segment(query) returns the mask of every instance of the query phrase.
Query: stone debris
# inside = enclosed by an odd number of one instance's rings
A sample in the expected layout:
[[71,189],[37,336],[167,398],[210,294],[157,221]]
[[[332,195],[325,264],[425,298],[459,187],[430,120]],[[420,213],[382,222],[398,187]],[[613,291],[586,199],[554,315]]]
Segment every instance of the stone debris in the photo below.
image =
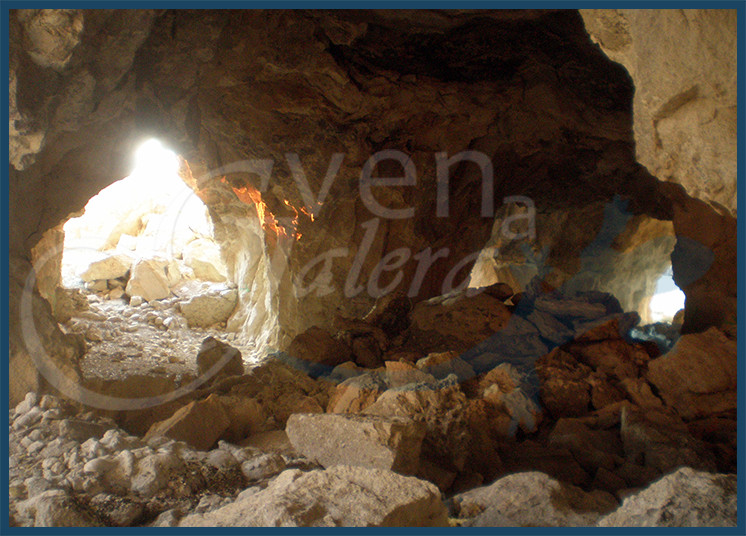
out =
[[394,417],[383,417],[368,415],[318,414],[296,414],[291,416],[286,425],[286,432],[291,443],[297,452],[327,468],[337,465],[350,465],[391,470],[403,474],[415,474],[418,469],[421,445],[425,434],[425,426],[408,418]]

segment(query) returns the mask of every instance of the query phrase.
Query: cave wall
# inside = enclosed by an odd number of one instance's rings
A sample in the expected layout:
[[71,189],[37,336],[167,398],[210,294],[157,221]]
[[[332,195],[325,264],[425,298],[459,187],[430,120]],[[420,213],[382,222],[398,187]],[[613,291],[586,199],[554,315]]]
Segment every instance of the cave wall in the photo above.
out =
[[[105,186],[127,175],[137,143],[156,135],[190,163],[195,188],[207,202],[233,280],[242,290],[242,308],[231,320],[231,327],[261,336],[264,344],[280,346],[312,324],[331,326],[337,317],[362,316],[377,298],[365,288],[380,261],[405,248],[414,253],[448,247],[449,255],[434,262],[413,301],[441,294],[443,279],[461,262],[465,279],[471,266],[462,259],[479,251],[489,239],[495,218],[482,216],[481,171],[469,163],[450,168],[449,218],[437,218],[435,152],[481,151],[494,162],[494,206],[498,211],[508,195],[528,195],[544,214],[608,202],[618,193],[631,198],[630,212],[660,219],[673,218],[672,201],[658,189],[656,181],[635,162],[631,114],[632,83],[624,69],[610,61],[589,40],[581,17],[575,11],[315,11],[25,10],[11,13],[10,39],[11,375],[11,400],[16,400],[36,385],[19,318],[22,289],[31,271],[31,250],[45,231],[61,224]],[[402,151],[415,164],[416,185],[375,188],[375,200],[389,209],[415,208],[413,218],[376,217],[359,193],[360,172],[370,156],[383,149]],[[298,189],[298,168],[286,153],[296,153],[313,196],[320,191],[335,152],[345,155],[322,205],[310,205]],[[75,351],[40,304],[33,319],[49,328],[45,348],[64,361]],[[417,277],[418,263],[410,257],[401,263],[400,289],[407,290]],[[301,278],[310,262],[336,252],[328,272]],[[391,160],[379,163],[376,176],[403,177],[402,165]],[[362,292],[344,293],[345,280],[358,269]],[[261,190],[261,208],[241,196],[252,189]],[[323,295],[303,292],[311,279],[324,289]],[[266,213],[287,224],[284,237]],[[395,270],[382,275],[379,287],[394,281]],[[257,162],[271,161],[271,174],[263,174]]]
[[[736,217],[737,211],[737,10],[708,9],[652,10],[580,10],[589,34],[612,60],[624,65],[635,83],[634,112],[634,132],[637,160],[659,179],[668,182],[664,195],[671,199],[674,207],[673,222],[678,240],[672,258],[675,283],[687,294],[684,332],[699,332],[714,324],[736,336],[737,279]],[[686,193],[672,185],[682,185]]]
[[735,216],[737,208],[736,130],[737,114],[737,71],[736,67],[737,35],[737,10],[707,9],[624,10],[600,9],[580,11],[589,33],[611,59],[625,66],[635,83],[634,111],[634,129],[637,160],[659,179],[682,184],[690,196],[722,206]]

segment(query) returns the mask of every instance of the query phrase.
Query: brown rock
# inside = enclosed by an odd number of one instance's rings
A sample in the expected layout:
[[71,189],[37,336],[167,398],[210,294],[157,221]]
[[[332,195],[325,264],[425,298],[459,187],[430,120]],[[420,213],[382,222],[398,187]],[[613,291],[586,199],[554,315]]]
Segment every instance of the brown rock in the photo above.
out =
[[642,408],[662,408],[663,404],[659,398],[653,394],[649,384],[643,378],[625,378],[619,382],[620,387],[624,389],[630,400],[636,405]]
[[352,352],[355,363],[362,367],[374,369],[384,364],[381,354],[381,350],[379,344],[373,336],[363,336],[352,339]]
[[245,375],[240,378],[240,382],[230,388],[229,395],[251,398],[255,399],[264,409],[268,415],[267,428],[272,429],[283,428],[288,417],[294,413],[302,413],[323,412],[323,408],[327,406],[333,384],[323,381],[317,381],[300,371],[283,363],[277,359],[270,359],[260,365],[253,368]]
[[350,360],[351,356],[350,349],[343,343],[335,339],[329,332],[317,327],[312,327],[295,337],[286,350],[291,356],[309,363],[316,363],[331,367],[336,366]]
[[625,455],[629,462],[648,467],[662,473],[668,472],[680,466],[686,466],[702,470],[715,471],[714,458],[705,444],[692,436],[683,421],[673,413],[650,410],[643,413],[624,406],[621,416],[621,437],[623,442]]
[[473,378],[475,374],[473,369],[470,365],[460,358],[458,352],[441,352],[437,353],[431,353],[421,359],[417,360],[416,365],[418,369],[439,379],[443,379],[451,374],[455,374],[459,381],[465,381]]
[[616,377],[620,379],[628,377],[637,377],[641,366],[648,362],[649,356],[644,350],[623,340],[606,340],[585,345],[572,345],[570,351],[582,362],[597,370]]
[[256,400],[247,397],[231,396],[219,396],[219,399],[225,409],[230,423],[228,428],[222,436],[226,440],[232,443],[237,443],[252,434],[260,432],[264,429],[268,416],[261,405]]
[[535,365],[540,381],[540,395],[542,403],[555,418],[579,416],[587,413],[591,402],[590,387],[586,380],[591,371],[587,366],[580,363],[570,354],[558,348],[537,360]]
[[484,287],[474,290],[483,292],[503,302],[511,298],[514,294],[513,289],[507,283],[499,282],[494,284],[487,287]]
[[209,336],[202,341],[196,360],[200,376],[209,375],[213,377],[222,376],[241,376],[244,372],[244,366],[241,352],[228,344]]
[[512,314],[501,301],[487,294],[480,294],[470,297],[465,293],[454,295],[442,296],[418,303],[413,310],[411,332],[416,344],[426,352],[434,352],[447,350],[462,351],[470,348],[490,337],[506,325]]
[[145,439],[157,436],[164,436],[185,442],[199,450],[210,450],[231,424],[226,409],[215,394],[204,400],[190,403],[173,414],[169,419],[153,424],[146,434]]
[[579,342],[587,342],[600,341],[610,339],[622,339],[634,327],[640,322],[640,317],[638,313],[634,312],[629,312],[610,315],[590,322],[580,322],[574,323],[575,340]]
[[406,417],[426,424],[426,431],[422,449],[422,457],[447,470],[462,470],[469,455],[471,437],[465,411],[467,400],[457,385],[437,385],[420,389],[389,389],[380,396],[377,401],[365,410],[365,414],[393,417]]
[[590,483],[591,477],[578,463],[572,453],[567,448],[548,446],[543,446],[534,441],[526,440],[517,445],[500,445],[500,454],[505,466],[506,471],[513,473],[524,471],[539,471],[559,480],[577,485],[586,485]]
[[590,474],[594,474],[598,468],[602,467],[610,471],[622,460],[623,448],[619,437],[615,432],[600,430],[593,430],[577,419],[559,419],[549,436],[549,445],[569,450],[584,469]]
[[327,413],[360,413],[375,402],[381,394],[387,389],[387,385],[379,375],[374,373],[366,373],[348,379],[339,384],[335,389],[329,401],[327,408]]
[[605,378],[594,375],[587,380],[591,387],[591,402],[594,409],[600,409],[624,400],[625,396],[623,392],[615,386],[612,382]]
[[647,378],[658,390],[666,404],[673,407],[686,419],[693,419],[736,408],[737,351],[735,342],[713,327],[703,333],[684,335],[679,339],[674,348],[665,355],[651,361],[648,366]]
[[388,385],[393,388],[401,387],[412,384],[423,383],[432,385],[436,383],[436,378],[429,374],[422,371],[412,364],[404,362],[386,361],[385,364],[386,377]]

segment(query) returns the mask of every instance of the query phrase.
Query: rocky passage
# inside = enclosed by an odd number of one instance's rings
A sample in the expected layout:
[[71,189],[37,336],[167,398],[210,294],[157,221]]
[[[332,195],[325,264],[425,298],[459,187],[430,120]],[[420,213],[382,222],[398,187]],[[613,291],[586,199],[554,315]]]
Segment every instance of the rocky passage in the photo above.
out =
[[321,468],[298,456],[220,441],[216,449],[198,451],[185,443],[159,436],[144,440],[124,432],[107,419],[96,418],[89,412],[77,412],[69,403],[54,397],[30,395],[10,413],[10,525],[43,527],[132,526],[172,527],[220,526],[594,526],[735,526],[735,478],[681,468],[642,491],[629,494],[620,505],[612,495],[599,491],[588,493],[539,473],[520,473],[501,478],[493,484],[445,500],[434,484],[384,469],[345,465]]
[[[737,395],[736,12],[732,10],[13,10],[9,18],[9,387],[10,523],[25,526],[733,526],[736,521]],[[130,162],[149,141],[171,151],[178,168],[170,185],[131,171]],[[671,324],[652,324],[651,294],[667,271],[687,300]],[[106,224],[92,246],[88,223],[74,220],[106,188],[116,207],[98,206]],[[105,252],[70,290],[64,262],[88,258],[85,248]],[[165,202],[176,191],[192,196],[196,228],[175,229],[184,206]],[[153,202],[115,203],[137,188],[150,190]],[[65,244],[79,248],[65,260]]]
[[[61,325],[66,332],[80,335],[86,345],[86,353],[79,363],[84,380],[120,380],[132,375],[165,375],[179,378],[198,375],[197,352],[204,337],[215,336],[239,349],[247,362],[255,360],[253,345],[238,334],[225,331],[225,324],[208,317],[206,322],[201,322],[206,316],[200,309],[210,309],[227,294],[235,297],[236,291],[220,284],[209,284],[200,292],[199,282],[189,287],[189,294],[148,302],[140,300],[103,299],[96,293],[80,293],[77,308],[70,312],[71,319]],[[214,316],[214,310],[209,310],[209,314]]]
[[[629,340],[628,335],[640,319],[635,313],[623,313],[613,296],[590,292],[567,296],[536,281],[518,296],[505,284],[438,297],[410,308],[404,298],[386,297],[362,320],[341,320],[337,333],[314,328],[296,338],[286,351],[263,356],[255,363],[244,362],[239,351],[211,336],[204,340],[189,366],[191,377],[221,369],[201,387],[158,407],[110,412],[95,411],[55,397],[30,395],[11,412],[12,514],[16,523],[25,525],[344,526],[575,526],[645,524],[734,524],[735,451],[735,342],[713,329],[703,334],[682,336],[665,356],[654,343]],[[723,376],[703,386],[699,374],[670,383],[663,369],[688,355],[705,368],[717,362]],[[138,397],[152,388],[138,376],[120,372],[122,396]],[[89,306],[96,311],[121,311],[122,305],[93,299]],[[690,477],[700,480],[684,497],[674,490]],[[692,396],[705,397],[709,410],[692,411]],[[179,383],[165,372],[161,390],[175,389]],[[662,501],[666,492],[678,496],[677,503]],[[687,349],[704,345],[711,351],[698,354]]]

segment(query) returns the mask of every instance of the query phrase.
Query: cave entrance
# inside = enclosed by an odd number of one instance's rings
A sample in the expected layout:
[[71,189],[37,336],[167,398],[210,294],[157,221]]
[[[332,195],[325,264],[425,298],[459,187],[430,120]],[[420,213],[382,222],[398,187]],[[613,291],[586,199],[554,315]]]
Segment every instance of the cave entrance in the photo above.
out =
[[[188,164],[158,140],[151,139],[142,143],[134,154],[134,167],[131,174],[103,189],[88,202],[82,214],[69,219],[63,226],[64,244],[60,268],[60,283],[69,311],[57,316],[63,330],[80,334],[86,341],[87,350],[81,362],[81,370],[88,381],[118,381],[133,378],[148,381],[160,376],[164,385],[155,386],[156,390],[171,390],[170,381],[180,382],[198,374],[197,351],[205,337],[210,336],[241,346],[236,333],[227,331],[227,323],[238,302],[238,291],[230,279],[208,208],[188,184]],[[54,309],[64,308],[55,302]]]
[[[64,226],[65,242],[62,264],[63,284],[71,288],[85,287],[108,298],[139,296],[148,301],[165,298],[166,290],[154,284],[147,288],[136,288],[130,284],[131,293],[126,292],[127,274],[112,277],[131,261],[152,260],[166,264],[164,272],[171,284],[180,279],[195,279],[218,282],[226,281],[226,269],[220,257],[220,250],[214,239],[211,221],[206,206],[179,175],[179,157],[157,140],[152,139],[143,143],[136,151],[134,170],[129,176],[107,187],[89,201],[82,215],[69,219]],[[113,258],[122,260],[106,264],[104,260]]]
[[684,310],[685,302],[685,293],[674,283],[672,267],[669,266],[668,270],[659,278],[656,284],[655,294],[651,298],[649,306],[649,314],[651,322],[678,323],[682,323],[676,315]]

